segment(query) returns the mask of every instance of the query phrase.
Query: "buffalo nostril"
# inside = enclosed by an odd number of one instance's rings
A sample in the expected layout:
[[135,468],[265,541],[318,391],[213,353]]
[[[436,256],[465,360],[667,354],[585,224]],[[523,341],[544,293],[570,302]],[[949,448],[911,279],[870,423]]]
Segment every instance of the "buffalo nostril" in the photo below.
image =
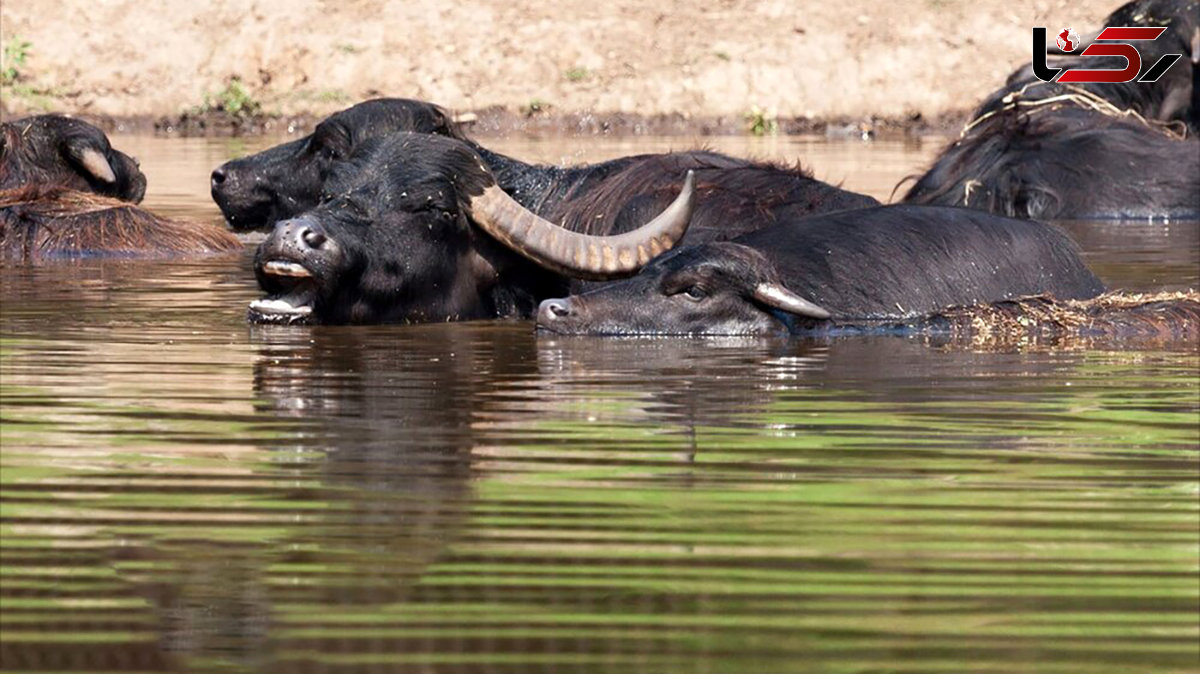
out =
[[211,177],[211,182],[213,186],[217,186],[223,184],[226,179],[226,174],[221,168],[217,168],[212,172]]
[[312,228],[306,227],[302,231],[300,235],[305,244],[314,249],[320,248],[326,242],[326,236],[321,232]]
[[561,299],[551,299],[543,302],[543,313],[549,318],[555,319],[565,317],[571,315],[571,309],[569,301]]

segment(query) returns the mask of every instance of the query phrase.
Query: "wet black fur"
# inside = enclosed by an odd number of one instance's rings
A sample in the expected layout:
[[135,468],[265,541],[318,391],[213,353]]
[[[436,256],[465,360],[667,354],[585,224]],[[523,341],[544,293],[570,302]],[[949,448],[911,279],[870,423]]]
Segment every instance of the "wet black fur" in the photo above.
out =
[[1178,140],[1135,120],[1115,118],[1104,114],[1070,106],[1052,109],[1006,110],[986,119],[944,150],[927,173],[918,179],[904,197],[905,203],[966,206],[1011,216],[1043,219],[1147,217],[1200,218],[1200,139]]
[[[0,123],[0,189],[11,189],[30,185],[57,186],[94,193],[134,203],[140,202],[144,195],[147,181],[133,158],[112,148],[109,140],[103,131],[83,121],[55,114],[48,114]],[[116,180],[110,184],[97,179],[82,167],[81,158],[85,149],[95,150],[107,160]]]
[[816,213],[878,205],[875,198],[847,191],[817,180],[802,168],[746,160],[704,150],[630,156],[585,166],[563,167],[532,165],[474,146],[495,174],[497,183],[524,206],[544,217],[578,231],[602,234],[632,230],[664,210],[678,194],[688,169],[696,172],[696,204],[688,234],[690,241],[723,240],[783,221]]
[[1078,247],[1064,231],[1053,225],[1027,220],[1001,217],[969,209],[898,205],[811,217],[798,223],[738,237],[737,242],[761,251],[773,263],[789,289],[842,317],[908,316],[927,313],[947,306],[983,303],[1027,295],[1048,294],[1060,299],[1085,299],[1103,292],[1103,286],[1081,259]]

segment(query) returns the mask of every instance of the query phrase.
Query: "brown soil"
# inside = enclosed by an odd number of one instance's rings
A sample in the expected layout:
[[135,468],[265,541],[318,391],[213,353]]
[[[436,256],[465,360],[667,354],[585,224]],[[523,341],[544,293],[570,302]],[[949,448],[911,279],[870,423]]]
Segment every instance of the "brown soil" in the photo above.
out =
[[1091,29],[1120,3],[1115,0],[949,0],[801,2],[762,0],[558,2],[383,0],[161,0],[157,1],[5,0],[0,6],[0,39],[6,59],[0,71],[16,72],[0,89],[0,116],[6,118],[48,110],[72,113],[125,129],[196,133],[251,133],[307,126],[315,119],[360,100],[383,95],[426,99],[477,117],[476,130],[483,135],[520,130],[569,133],[692,134],[746,133],[756,120],[783,133],[824,130],[827,126],[939,131],[958,125],[973,105],[1029,57],[1032,25]]

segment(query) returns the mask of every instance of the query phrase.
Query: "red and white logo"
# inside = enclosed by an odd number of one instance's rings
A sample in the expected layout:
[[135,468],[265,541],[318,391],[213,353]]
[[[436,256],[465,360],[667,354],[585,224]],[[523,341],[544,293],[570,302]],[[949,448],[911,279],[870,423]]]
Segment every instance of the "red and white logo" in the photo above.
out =
[[1077,35],[1072,28],[1066,28],[1057,35],[1057,45],[1059,49],[1065,52],[1071,52],[1076,50],[1080,42]]

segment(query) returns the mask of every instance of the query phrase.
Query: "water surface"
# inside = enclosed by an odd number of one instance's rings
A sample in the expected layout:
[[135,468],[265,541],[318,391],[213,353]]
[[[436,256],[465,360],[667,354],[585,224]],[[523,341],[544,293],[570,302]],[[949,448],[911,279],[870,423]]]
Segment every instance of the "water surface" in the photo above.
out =
[[[528,322],[352,327],[249,326],[244,321],[245,304],[257,296],[247,250],[242,256],[173,262],[87,261],[3,270],[0,330],[0,664],[6,672],[1192,672],[1200,663],[1200,363],[1194,344],[1164,351],[1021,348],[978,350],[913,338],[863,338],[838,341],[536,338]],[[703,145],[738,154],[805,164],[819,177],[887,199],[897,181],[929,160],[938,145],[723,138],[487,141],[518,157],[560,163]],[[1135,290],[1200,288],[1200,230],[1196,223],[1065,223],[1107,285]],[[162,212],[218,221],[206,177],[217,163],[273,142],[117,136],[114,143],[138,156],[151,182],[145,205]]]

